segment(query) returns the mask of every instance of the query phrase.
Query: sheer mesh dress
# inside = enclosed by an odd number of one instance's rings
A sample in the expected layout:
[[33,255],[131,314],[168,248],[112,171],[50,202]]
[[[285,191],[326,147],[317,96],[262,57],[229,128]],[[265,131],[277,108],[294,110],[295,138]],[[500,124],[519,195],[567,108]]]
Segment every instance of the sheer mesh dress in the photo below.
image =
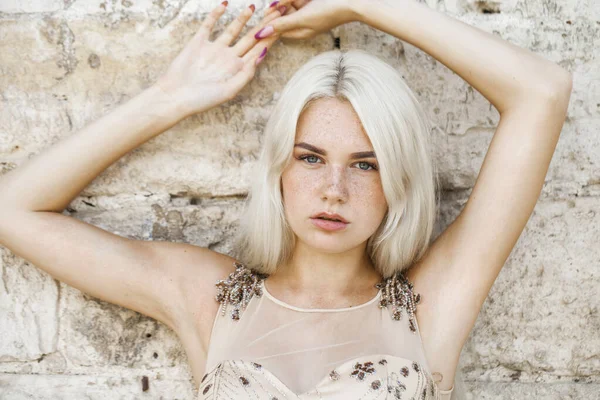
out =
[[215,319],[209,345],[205,374],[198,388],[198,399],[398,399],[449,400],[453,389],[444,391],[438,388],[427,364],[415,315],[420,296],[412,291],[412,285],[401,272],[378,284],[379,291],[374,298],[358,306],[334,309],[307,309],[295,307],[278,300],[269,293],[265,280],[268,276],[257,273],[236,262],[236,271],[225,280],[217,282],[218,292],[217,301],[221,302],[221,309]]

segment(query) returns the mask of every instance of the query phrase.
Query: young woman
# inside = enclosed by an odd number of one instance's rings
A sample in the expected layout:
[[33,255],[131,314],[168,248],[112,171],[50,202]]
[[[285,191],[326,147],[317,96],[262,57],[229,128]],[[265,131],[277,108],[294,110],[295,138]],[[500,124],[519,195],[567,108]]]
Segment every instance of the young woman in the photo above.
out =
[[[246,9],[216,40],[208,40],[213,26],[226,9],[226,3],[213,9],[198,32],[156,83],[117,109],[0,178],[0,243],[63,282],[103,300],[135,310],[163,322],[177,333],[185,348],[201,398],[269,399],[296,398],[354,399],[397,398],[447,399],[463,397],[456,378],[459,355],[492,285],[522,231],[536,203],[565,118],[572,84],[570,73],[543,58],[410,0],[285,0],[273,6],[260,25],[232,45],[255,9]],[[470,198],[458,218],[429,245],[436,212],[436,183],[425,114],[397,70],[362,51],[329,51],[316,56],[296,72],[283,91],[266,126],[264,144],[236,243],[236,257],[181,243],[135,241],[112,234],[60,213],[84,188],[118,158],[187,117],[231,100],[252,78],[266,51],[279,37],[304,39],[351,21],[361,21],[419,47],[461,76],[494,105],[502,116]]]

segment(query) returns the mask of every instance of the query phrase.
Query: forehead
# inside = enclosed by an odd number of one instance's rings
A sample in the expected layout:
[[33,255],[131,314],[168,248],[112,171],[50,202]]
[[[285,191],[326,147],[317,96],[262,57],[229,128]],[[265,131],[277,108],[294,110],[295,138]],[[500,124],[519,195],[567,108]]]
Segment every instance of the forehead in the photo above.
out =
[[349,102],[333,98],[323,98],[315,101],[300,115],[297,128],[295,142],[305,142],[319,146],[331,147],[331,150],[347,148],[357,151],[372,150],[372,145],[362,125],[358,116]]

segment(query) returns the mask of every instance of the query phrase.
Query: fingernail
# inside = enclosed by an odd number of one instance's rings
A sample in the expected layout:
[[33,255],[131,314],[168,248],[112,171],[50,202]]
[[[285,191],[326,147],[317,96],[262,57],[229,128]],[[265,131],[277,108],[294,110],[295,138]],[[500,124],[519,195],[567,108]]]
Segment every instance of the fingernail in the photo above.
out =
[[269,26],[264,27],[255,34],[255,39],[261,39],[266,37],[273,33],[274,29],[271,25],[267,25]]
[[266,46],[258,58],[256,62],[256,65],[260,64],[265,57],[267,52],[267,49]]
[[287,8],[286,6],[281,6],[279,9],[280,13],[283,15],[285,12]]
[[272,2],[269,7],[271,7],[271,8],[275,6],[280,2],[278,0],[273,2]]
[[226,0],[222,2],[223,3],[220,3],[226,7],[228,6],[228,1]]
[[255,5],[253,4],[252,3],[249,7],[252,11],[253,13],[255,10]]

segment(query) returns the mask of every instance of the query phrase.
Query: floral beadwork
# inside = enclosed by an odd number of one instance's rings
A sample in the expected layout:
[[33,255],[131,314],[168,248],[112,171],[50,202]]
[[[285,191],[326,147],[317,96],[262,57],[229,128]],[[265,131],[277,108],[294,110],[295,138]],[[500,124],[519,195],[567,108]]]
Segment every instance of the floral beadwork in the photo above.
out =
[[413,292],[413,285],[401,271],[384,280],[376,285],[382,292],[379,304],[380,309],[391,305],[392,309],[392,316],[394,320],[401,320],[403,310],[407,313],[409,320],[409,327],[412,333],[416,333],[416,321],[415,314],[417,309],[416,305],[420,303],[421,299],[421,295]]
[[[392,356],[380,357],[374,354],[373,358],[359,358],[351,363],[345,363],[329,371],[329,379],[324,380],[308,392],[309,396],[321,394],[328,391],[328,385],[334,385],[341,393],[349,393],[345,398],[377,399],[384,398],[389,399],[440,400],[439,391],[434,381],[427,372],[423,364],[407,359]],[[226,388],[228,395],[237,395],[226,398],[234,399],[249,398],[270,400],[298,398],[286,384],[274,375],[263,365],[253,361],[229,360],[209,371],[209,381],[199,388],[204,400],[214,400],[224,398],[218,388]]]
[[367,374],[372,374],[376,371],[373,367],[373,363],[369,361],[368,362],[362,363],[358,363],[358,362],[354,365],[354,369],[350,375],[353,377],[355,377],[359,380],[363,380]]
[[237,269],[229,275],[227,279],[223,280],[218,280],[216,284],[217,290],[216,300],[221,303],[221,312],[224,317],[228,304],[233,306],[231,317],[234,320],[239,320],[241,311],[245,309],[253,295],[262,296],[262,290],[260,286],[261,281],[267,278],[268,275],[255,272],[238,262],[233,262]]
[[402,399],[403,394],[407,389],[406,385],[402,381],[395,372],[394,372],[387,376],[387,391],[394,396],[395,399]]

